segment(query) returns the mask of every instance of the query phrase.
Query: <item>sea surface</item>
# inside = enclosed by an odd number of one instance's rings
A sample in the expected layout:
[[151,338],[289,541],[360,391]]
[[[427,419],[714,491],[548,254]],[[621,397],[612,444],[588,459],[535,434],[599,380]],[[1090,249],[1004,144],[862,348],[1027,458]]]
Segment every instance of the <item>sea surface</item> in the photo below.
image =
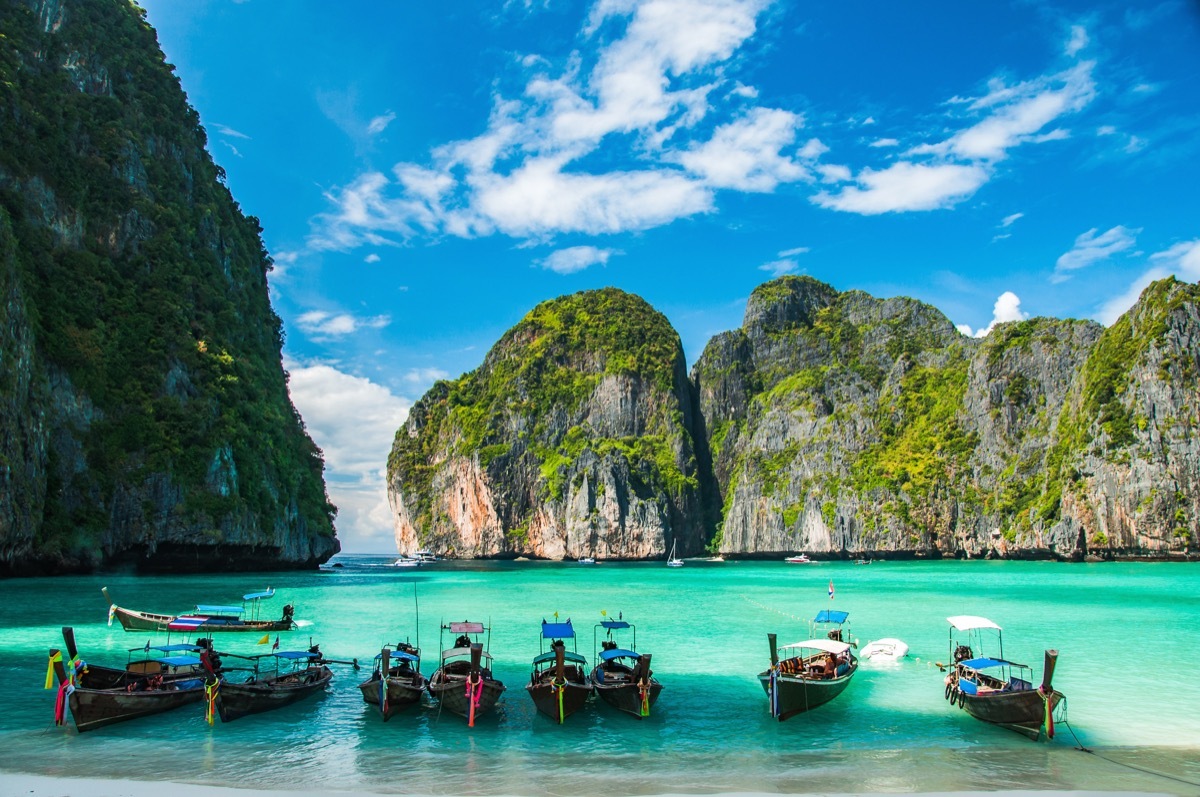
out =
[[[888,793],[1017,789],[1108,790],[1200,795],[1200,567],[1177,563],[878,562],[865,566],[849,563],[689,562],[682,569],[642,563],[442,562],[415,568],[391,568],[392,557],[342,555],[334,568],[317,572],[153,577],[128,574],[0,581],[0,678],[7,688],[0,718],[0,771],[69,776],[175,781],[284,790],[302,787],[419,794],[608,795],[733,792]],[[302,649],[317,641],[328,657],[365,662],[362,673],[341,665],[328,694],[275,712],[208,726],[202,704],[82,734],[53,724],[54,692],[43,690],[48,648],[61,646],[60,626],[73,625],[84,660],[120,665],[150,637],[109,625],[102,585],[122,607],[178,613],[198,603],[240,603],[240,595],[272,587],[278,592],[266,607],[273,618],[290,602],[306,627],[280,635],[281,648]],[[594,627],[604,612],[635,623],[637,649],[653,654],[653,669],[665,688],[650,717],[639,721],[596,701],[561,726],[536,712],[525,690],[543,619],[573,620],[581,653],[594,662]],[[1054,685],[1068,697],[1066,718],[1053,741],[1036,741],[974,720],[945,701],[941,663],[949,657],[948,615],[983,614],[1003,627],[1006,658],[1030,663],[1039,682],[1044,648],[1061,651]],[[420,642],[427,676],[450,639],[438,636],[441,622],[475,619],[489,624],[496,673],[509,687],[495,712],[470,729],[463,720],[428,703],[384,722],[364,703],[357,687],[383,643]],[[781,644],[808,638],[810,618],[825,607],[846,610],[857,641],[896,637],[910,645],[909,657],[892,666],[865,663],[848,690],[830,704],[782,723],[772,719],[756,675],[768,665],[767,633],[776,632]],[[255,634],[218,635],[218,647],[238,653],[266,652]]]

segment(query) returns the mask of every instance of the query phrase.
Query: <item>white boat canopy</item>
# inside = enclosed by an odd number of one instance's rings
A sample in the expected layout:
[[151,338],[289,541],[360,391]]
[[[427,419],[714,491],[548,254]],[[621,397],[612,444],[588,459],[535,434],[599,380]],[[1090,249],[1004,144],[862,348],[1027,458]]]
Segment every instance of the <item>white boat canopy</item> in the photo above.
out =
[[968,631],[983,628],[1001,630],[1000,626],[985,618],[977,616],[964,615],[962,616],[956,616],[947,618],[948,622],[957,630],[962,631]]
[[846,643],[828,639],[812,639],[806,641],[798,642],[783,646],[781,649],[796,648],[807,648],[819,650],[836,655],[839,655],[848,651],[851,646]]

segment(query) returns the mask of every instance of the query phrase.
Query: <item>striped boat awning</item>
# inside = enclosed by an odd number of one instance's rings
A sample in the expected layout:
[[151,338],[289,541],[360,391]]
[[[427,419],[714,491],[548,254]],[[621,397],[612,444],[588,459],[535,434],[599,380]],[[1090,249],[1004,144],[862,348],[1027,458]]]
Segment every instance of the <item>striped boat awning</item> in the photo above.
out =
[[181,615],[170,621],[167,625],[168,628],[174,630],[194,630],[198,628],[206,622],[209,618],[202,616],[197,616]]

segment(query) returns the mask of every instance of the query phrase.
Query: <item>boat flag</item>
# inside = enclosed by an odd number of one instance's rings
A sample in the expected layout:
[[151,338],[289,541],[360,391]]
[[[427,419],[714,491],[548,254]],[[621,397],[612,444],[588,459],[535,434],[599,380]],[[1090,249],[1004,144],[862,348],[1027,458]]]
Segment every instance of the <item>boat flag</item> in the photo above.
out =
[[111,627],[117,607],[116,604],[111,604],[108,611],[108,626]]
[[829,597],[832,601],[834,599],[835,591],[834,586],[832,580],[829,581],[828,592]]
[[279,636],[277,635],[274,643],[272,647],[272,651],[277,651],[279,647]]
[[149,653],[150,649],[150,641],[148,638],[147,641],[143,650],[147,653]]
[[270,642],[269,632],[261,638],[257,643],[259,645],[263,645]]

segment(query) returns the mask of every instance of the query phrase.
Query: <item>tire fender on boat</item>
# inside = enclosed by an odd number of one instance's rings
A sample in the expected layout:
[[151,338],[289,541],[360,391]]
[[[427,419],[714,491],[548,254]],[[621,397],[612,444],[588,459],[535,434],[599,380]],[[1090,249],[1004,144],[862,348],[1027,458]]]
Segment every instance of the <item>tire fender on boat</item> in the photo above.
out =
[[958,707],[962,708],[965,706],[966,698],[966,693],[963,691],[958,691],[957,698]]
[[948,681],[946,684],[944,696],[945,699],[950,700],[951,698],[953,686]]

